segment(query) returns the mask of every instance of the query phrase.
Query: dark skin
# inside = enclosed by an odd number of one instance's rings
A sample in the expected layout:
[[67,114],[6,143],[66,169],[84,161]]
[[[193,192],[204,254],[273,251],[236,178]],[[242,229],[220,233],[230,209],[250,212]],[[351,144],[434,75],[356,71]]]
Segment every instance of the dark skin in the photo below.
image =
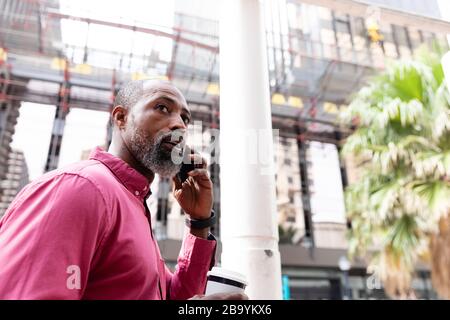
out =
[[[115,106],[112,112],[114,127],[111,146],[107,151],[123,160],[147,178],[150,184],[154,178],[154,172],[143,166],[133,155],[130,150],[132,128],[131,121],[137,129],[143,130],[151,140],[161,133],[169,133],[175,130],[186,132],[191,117],[187,102],[179,90],[170,83],[160,81],[150,80],[144,83],[144,92],[142,98],[129,110],[122,106]],[[174,185],[173,192],[175,198],[179,203],[182,209],[194,219],[206,219],[210,217],[213,202],[212,183],[206,169],[206,161],[197,155],[191,155],[191,160],[201,161],[201,168],[189,172],[189,178],[182,184],[177,177],[173,178]],[[201,229],[191,229],[190,233],[198,237],[206,239],[209,233],[209,228]]]
[[[152,183],[155,173],[142,165],[133,155],[130,150],[132,128],[143,130],[150,140],[162,133],[169,133],[175,130],[186,132],[191,117],[187,103],[183,95],[176,87],[169,83],[156,80],[150,80],[144,83],[144,92],[141,98],[132,108],[128,109],[119,105],[112,110],[112,117],[114,126],[111,145],[108,152],[120,158],[148,179],[149,183]],[[205,219],[210,218],[213,201],[213,192],[212,183],[208,174],[206,161],[198,155],[194,154],[190,156],[192,161],[201,162],[201,168],[191,171],[187,180],[181,183],[177,177],[173,177],[173,194],[183,210],[193,219]],[[209,296],[196,296],[191,299],[208,300],[213,299],[224,300],[234,300],[249,299],[245,294],[216,294]],[[207,239],[209,232],[209,228],[197,229],[190,228],[190,233],[196,237]]]

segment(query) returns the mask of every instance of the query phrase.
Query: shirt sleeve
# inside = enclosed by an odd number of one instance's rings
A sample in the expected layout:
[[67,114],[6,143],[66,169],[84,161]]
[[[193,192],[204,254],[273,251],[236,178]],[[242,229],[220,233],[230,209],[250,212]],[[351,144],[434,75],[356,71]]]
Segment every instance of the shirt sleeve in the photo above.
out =
[[96,251],[106,234],[109,223],[104,199],[96,185],[89,180],[78,175],[65,173],[55,176],[48,180],[27,186],[16,198],[0,222],[0,299],[80,299],[83,295]]
[[173,275],[166,267],[166,280],[168,291],[168,299],[175,300],[181,300],[188,299],[198,294],[204,294],[207,277],[207,273],[215,264],[216,241],[215,237],[211,235],[206,239],[199,238],[189,233],[184,237],[184,239],[178,259],[176,269]]

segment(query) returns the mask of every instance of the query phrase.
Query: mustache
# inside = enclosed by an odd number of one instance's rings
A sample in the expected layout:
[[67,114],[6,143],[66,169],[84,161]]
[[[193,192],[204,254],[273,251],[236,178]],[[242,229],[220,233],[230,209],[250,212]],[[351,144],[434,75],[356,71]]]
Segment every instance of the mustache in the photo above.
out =
[[185,134],[178,131],[174,131],[166,133],[165,133],[158,136],[155,142],[158,144],[165,142],[170,142],[176,144],[181,144],[181,146],[184,146],[185,142]]

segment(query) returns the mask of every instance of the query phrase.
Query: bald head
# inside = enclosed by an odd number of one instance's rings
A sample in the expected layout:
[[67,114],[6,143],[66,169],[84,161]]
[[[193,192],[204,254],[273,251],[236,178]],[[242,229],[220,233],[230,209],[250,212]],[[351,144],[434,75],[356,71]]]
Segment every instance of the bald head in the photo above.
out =
[[113,108],[117,106],[121,106],[128,110],[132,109],[144,95],[152,94],[158,91],[165,91],[169,90],[175,93],[182,102],[187,105],[186,101],[183,95],[179,89],[174,86],[171,82],[165,80],[157,79],[145,79],[143,80],[136,80],[130,81],[123,85],[120,89],[115,98]]
[[133,106],[137,103],[137,101],[141,98],[143,94],[144,82],[146,80],[138,80],[136,81],[131,81],[122,86],[115,98],[114,104],[113,108],[119,105],[129,110]]
[[157,79],[148,79],[144,80],[134,80],[129,82],[122,86],[115,98],[113,107],[120,105],[127,109],[131,109],[142,97],[146,93],[150,93],[162,88],[163,89],[169,87],[177,92],[180,96],[184,98],[182,94],[173,84],[168,81]]

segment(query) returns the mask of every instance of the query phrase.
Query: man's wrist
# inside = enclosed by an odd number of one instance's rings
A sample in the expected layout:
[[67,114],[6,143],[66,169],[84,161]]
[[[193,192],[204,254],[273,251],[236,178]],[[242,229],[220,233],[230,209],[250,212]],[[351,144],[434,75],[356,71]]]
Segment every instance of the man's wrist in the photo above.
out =
[[198,215],[200,217],[193,217],[191,214],[187,213],[188,217],[192,220],[206,220],[210,218],[211,216],[211,211],[208,211],[210,212],[204,214]]
[[203,239],[208,239],[210,232],[210,228],[208,227],[209,228],[200,229],[196,229],[190,228],[190,234],[194,235],[196,237]]
[[187,226],[191,229],[196,229],[200,230],[208,228],[210,228],[215,224],[216,220],[216,218],[214,210],[211,210],[211,212],[210,217],[209,217],[205,219],[200,219],[186,218],[185,222]]

